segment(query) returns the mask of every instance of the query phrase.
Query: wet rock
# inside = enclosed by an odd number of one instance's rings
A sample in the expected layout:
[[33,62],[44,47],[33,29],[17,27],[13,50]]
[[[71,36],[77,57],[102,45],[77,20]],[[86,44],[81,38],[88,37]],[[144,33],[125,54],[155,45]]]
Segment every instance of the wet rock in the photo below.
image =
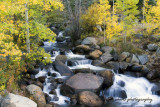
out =
[[63,42],[64,41],[64,37],[60,37],[62,36],[58,37],[57,35],[56,40],[58,42]]
[[134,65],[131,67],[131,71],[137,72],[141,72],[141,71],[143,67],[143,66],[138,65]]
[[62,91],[65,95],[69,94],[73,94],[78,93],[84,91],[89,91],[98,92],[96,91],[100,90],[101,87],[103,83],[104,79],[102,77],[94,75],[95,74],[87,73],[79,73],[69,78],[66,82],[62,87]]
[[142,55],[139,55],[138,58],[140,62],[140,64],[144,65],[145,64],[148,62],[148,55],[144,55],[146,54]]
[[39,81],[35,81],[34,84],[38,86],[42,89],[43,89],[43,84]]
[[95,71],[93,71],[89,68],[84,68],[80,69],[75,69],[74,72],[77,73],[93,73]]
[[121,80],[117,82],[118,85],[122,87],[126,86],[125,85],[125,82]]
[[71,99],[71,105],[75,105],[74,106],[77,104],[77,100],[75,99]]
[[151,92],[152,90],[152,94],[160,96],[160,84],[159,83],[154,83],[156,84],[152,87]]
[[33,101],[28,98],[18,95],[17,95],[10,93],[6,96],[6,98],[5,96],[0,104],[1,107],[37,107],[37,104]]
[[105,53],[105,52],[109,53],[113,50],[115,50],[115,48],[109,46],[105,46],[100,49]]
[[56,82],[59,84],[61,84],[65,81],[61,78],[56,78],[55,81]]
[[98,59],[102,54],[103,53],[99,50],[94,50],[96,51],[91,52],[89,55],[90,58],[94,59]]
[[30,97],[34,99],[33,100],[37,103],[38,107],[45,107],[46,106],[46,102],[44,94],[41,88],[35,85],[29,85],[29,87],[28,85],[26,89],[29,94]]
[[58,85],[55,81],[56,80],[53,80],[49,88],[51,90],[52,90],[56,89]]
[[123,73],[125,74],[123,75],[126,75],[132,77],[137,77],[136,73],[135,72],[127,71]]
[[155,70],[151,71],[147,74],[147,79],[151,80],[156,79],[158,75],[157,76],[157,71]]
[[108,90],[105,90],[104,93],[104,95],[108,95],[110,97],[116,97],[124,99],[127,98],[127,95],[125,91],[122,87],[112,87]]
[[131,58],[131,61],[129,62],[134,63],[138,63],[139,65],[139,59],[136,57],[137,56],[133,54]]
[[125,62],[120,62],[120,69],[123,71],[125,71],[131,68],[133,64]]
[[97,40],[93,37],[88,37],[84,39],[81,44],[84,45],[96,45],[97,44]]
[[126,60],[126,58],[130,56],[130,53],[128,52],[124,52],[118,57],[118,61],[120,61],[121,62]]
[[114,76],[114,75],[112,71],[105,71],[99,74],[104,78],[104,80],[103,87],[107,88],[111,86],[112,84],[113,86]]
[[150,70],[145,66],[143,66],[141,70],[142,75],[145,76],[147,75],[145,74],[148,74]]
[[78,53],[82,54],[89,53],[90,49],[91,50],[89,46],[85,45],[79,45],[75,47],[75,52]]
[[54,68],[63,76],[69,76],[73,75],[73,74],[72,70],[60,61],[54,61],[53,64]]
[[39,73],[39,70],[37,69],[31,70],[33,69],[28,69],[27,72],[28,74],[32,74],[35,75]]
[[106,65],[102,62],[103,61],[96,59],[98,60],[93,60],[92,63],[92,65],[97,66],[101,66],[102,67]]
[[53,90],[49,92],[49,94],[53,94],[56,95],[56,90]]
[[151,44],[147,45],[147,47],[149,51],[156,51],[158,49],[158,45],[154,44]]
[[45,93],[46,104],[47,103],[49,103],[50,102],[52,98],[47,94]]
[[105,53],[100,57],[103,63],[106,63],[112,60],[113,58],[111,54],[107,52]]
[[38,80],[42,83],[46,82],[45,81],[46,76],[40,76],[42,77],[38,77]]
[[120,66],[119,62],[118,62],[111,61],[107,63],[106,66],[116,71],[119,70]]
[[49,103],[49,104],[53,106],[51,107],[60,107],[62,106],[53,102]]
[[78,100],[79,98],[78,102],[82,105],[86,107],[102,107],[103,102],[102,101],[95,93],[88,91],[84,91],[79,94],[79,96]]
[[65,64],[65,63],[67,60],[67,56],[63,55],[59,55],[55,57],[57,58],[54,60],[59,61],[60,61]]

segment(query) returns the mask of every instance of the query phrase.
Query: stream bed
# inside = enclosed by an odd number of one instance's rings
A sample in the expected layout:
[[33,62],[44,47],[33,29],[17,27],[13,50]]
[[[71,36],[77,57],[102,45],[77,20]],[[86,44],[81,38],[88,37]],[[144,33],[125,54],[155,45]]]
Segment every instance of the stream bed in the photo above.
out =
[[[156,85],[152,83],[151,83],[146,79],[143,77],[134,77],[131,75],[127,75],[116,73],[112,70],[111,70],[114,74],[114,80],[113,84],[110,88],[103,90],[101,90],[99,95],[102,99],[103,96],[106,100],[106,104],[104,104],[104,107],[153,107],[160,107],[160,96],[156,95],[152,90]],[[62,95],[60,90],[62,85],[60,82],[56,88],[51,85],[54,85],[50,82],[55,79],[61,79],[65,81],[65,80],[69,78],[69,76],[61,76],[61,74],[52,67],[48,67],[50,68],[39,68],[39,73],[34,76],[38,78],[42,76],[46,76],[45,82],[43,83],[44,87],[43,88],[43,92],[49,96],[49,101],[62,106],[62,107],[66,107],[66,106],[70,107],[70,103],[71,99],[69,97],[65,96]],[[69,60],[74,59],[74,66],[70,66],[68,65],[68,61],[66,61],[65,65],[67,65],[71,70],[88,68],[89,69],[96,72],[100,72],[108,69],[101,67],[92,65],[92,60],[86,58],[85,55],[81,55],[75,54],[70,50],[69,50],[62,54],[65,54]],[[56,56],[60,55],[61,53],[58,47],[58,42],[53,43],[49,42],[44,42],[44,46],[43,46],[48,52],[49,48],[51,50],[55,47],[56,51],[51,52],[51,59],[54,63]],[[55,88],[55,93],[50,93],[50,91],[54,89]],[[65,41],[61,43],[65,43]]]

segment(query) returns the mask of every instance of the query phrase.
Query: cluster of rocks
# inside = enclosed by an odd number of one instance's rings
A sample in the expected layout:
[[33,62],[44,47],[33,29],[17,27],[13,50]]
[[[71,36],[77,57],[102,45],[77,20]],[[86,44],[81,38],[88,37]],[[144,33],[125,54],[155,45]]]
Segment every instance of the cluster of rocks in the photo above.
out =
[[[58,55],[55,60],[50,66],[58,72],[63,76],[67,76],[70,77],[65,80],[59,78],[55,79],[50,79],[52,85],[50,94],[56,94],[55,89],[57,88],[58,84],[62,84],[61,91],[62,95],[70,97],[71,99],[70,105],[73,106],[81,105],[85,107],[101,107],[104,103],[104,99],[99,96],[100,91],[108,88],[113,85],[114,75],[112,71],[107,70],[97,73],[94,72],[88,68],[75,70],[71,70],[66,64],[66,60],[70,66],[74,66],[74,60],[67,60],[66,55]],[[71,50],[75,53],[85,55],[87,58],[92,60],[92,65],[112,69],[116,72],[123,73],[126,75],[131,75],[137,77],[145,77],[150,80],[154,80],[160,77],[160,72],[152,67],[151,60],[153,56],[145,54],[140,55],[134,54],[128,52],[124,52],[120,54],[118,54],[115,48],[107,46],[101,47],[100,48],[99,44],[103,43],[103,38],[98,38],[88,37],[81,41],[77,41],[77,46]],[[46,94],[43,93],[42,89],[43,89],[46,76],[42,76],[37,78],[33,77],[40,71],[36,70],[29,70],[26,72],[32,76],[23,79],[20,84],[21,89],[24,91],[26,98],[18,95],[10,94],[3,98],[0,95],[0,102],[2,107],[14,107],[10,105],[15,105],[15,107],[21,107],[27,105],[26,107],[37,107],[35,106],[42,107],[59,107],[58,105],[50,102],[50,97]],[[150,44],[147,46],[149,51],[154,51],[158,52],[159,50],[158,45]],[[56,77],[56,74],[49,72],[48,71],[48,75],[52,77]],[[155,91],[158,94],[160,91],[157,87]],[[123,86],[125,84],[121,83],[119,84]]]

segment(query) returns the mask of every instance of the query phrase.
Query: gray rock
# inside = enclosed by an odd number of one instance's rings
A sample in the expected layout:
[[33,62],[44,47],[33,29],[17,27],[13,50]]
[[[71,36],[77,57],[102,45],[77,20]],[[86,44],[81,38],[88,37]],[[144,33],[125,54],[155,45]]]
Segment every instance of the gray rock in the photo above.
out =
[[121,62],[119,63],[120,65],[120,69],[123,71],[125,71],[133,65],[133,64],[125,62]]
[[137,34],[136,33],[135,38],[139,38],[140,39],[144,37],[144,35],[142,34]]
[[149,51],[156,51],[158,49],[158,45],[154,44],[151,44],[147,45],[147,47]]
[[126,60],[126,58],[130,56],[130,53],[128,52],[124,52],[118,57],[118,61],[122,62],[122,61]]
[[67,56],[63,55],[59,55],[55,57],[57,58],[54,60],[59,61],[60,61],[64,63],[64,65],[67,60]]
[[142,75],[145,76],[147,75],[145,74],[147,74],[151,71],[145,66],[143,66],[141,70]]
[[156,51],[156,55],[160,55],[160,47],[158,47],[158,49]]
[[35,85],[32,84],[28,86],[27,85],[26,89],[29,94],[30,97],[34,99],[33,100],[37,103],[38,107],[45,107],[46,106],[46,102],[44,94],[41,88]]
[[107,63],[106,66],[111,69],[114,69],[115,71],[119,70],[120,66],[119,62],[118,62],[111,61]]
[[108,52],[109,53],[113,50],[115,50],[115,48],[109,46],[105,46],[100,49],[104,52]]
[[97,66],[99,66],[104,67],[105,65],[102,61],[97,59],[98,60],[93,60],[92,63],[92,65]]
[[10,93],[5,97],[4,97],[2,102],[0,104],[1,107],[37,107],[37,104],[33,101],[28,98],[18,95],[17,95]]
[[111,54],[107,52],[103,54],[100,58],[104,64],[105,63],[106,63],[112,60],[113,58]]
[[84,45],[96,45],[97,44],[97,40],[93,37],[88,37],[84,39],[81,44]]
[[104,80],[103,77],[97,76],[91,73],[79,73],[69,78],[66,82],[62,87],[62,93],[65,95],[78,93],[84,91],[90,91],[95,92],[99,91],[102,85]]
[[84,91],[82,92],[78,95],[78,99],[80,100],[78,100],[80,104],[86,107],[102,107],[103,102],[102,101],[99,97],[99,95],[98,97],[95,93],[88,91]]
[[131,61],[129,62],[134,63],[138,63],[139,65],[139,59],[136,57],[137,56],[133,54],[131,58]]
[[144,66],[141,66],[137,64],[138,65],[134,65],[131,67],[131,71],[137,72],[141,72],[141,71],[143,67]]
[[54,61],[53,64],[54,68],[63,76],[69,76],[73,75],[73,73],[71,69],[63,63],[60,61]]
[[160,35],[151,35],[150,38],[151,41],[156,42],[160,42]]
[[140,62],[140,64],[144,65],[145,64],[148,62],[148,55],[144,55],[146,54],[142,55],[138,55],[138,58]]

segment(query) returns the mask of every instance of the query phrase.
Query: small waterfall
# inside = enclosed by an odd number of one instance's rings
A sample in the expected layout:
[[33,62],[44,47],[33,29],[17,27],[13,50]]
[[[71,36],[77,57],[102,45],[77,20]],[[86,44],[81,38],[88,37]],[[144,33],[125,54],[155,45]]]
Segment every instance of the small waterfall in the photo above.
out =
[[[35,75],[35,78],[40,78],[38,77],[46,76],[45,82],[42,84],[44,85],[43,90],[44,93],[48,94],[51,99],[50,103],[51,102],[53,102],[60,105],[64,105],[69,104],[66,102],[70,102],[70,98],[68,97],[62,96],[60,93],[60,85],[61,87],[60,83],[55,90],[56,91],[56,95],[52,94],[50,94],[50,91],[54,90],[51,88],[52,86],[51,80],[57,79],[58,78],[65,79],[68,77],[66,76],[61,76],[59,72],[57,72],[51,68],[50,67],[47,71],[46,69],[40,70],[39,68],[39,73]],[[55,73],[56,75],[56,77],[48,76],[48,72],[52,73],[51,74]],[[55,100],[55,98],[56,97],[59,99]]]
[[57,35],[57,37],[63,37],[63,33],[65,32],[62,31],[58,33],[60,34]]
[[75,61],[75,66],[70,67],[70,69],[78,69],[89,68],[90,70],[97,71],[103,71],[107,69],[100,67],[91,65],[92,61],[92,60],[85,59],[83,60],[79,60]]
[[74,54],[70,49],[67,53],[66,51],[65,54],[68,58],[68,59],[72,59],[76,58],[81,59],[85,59],[85,55],[80,55]]
[[47,74],[47,70],[45,69],[41,70],[39,67],[39,73],[35,75],[35,78],[42,77],[42,76],[46,76]]
[[129,106],[132,104],[136,105],[136,107],[144,107],[146,105],[154,105],[160,103],[160,97],[156,96],[158,95],[153,95],[151,90],[155,85],[151,83],[146,79],[142,77],[138,78],[134,77],[129,77],[125,75],[121,74],[115,74],[115,78],[114,83],[109,89],[104,91],[104,94],[106,98],[113,97],[114,99],[118,99],[117,102],[119,102],[117,107],[126,105]]
[[51,56],[51,61],[55,61],[56,57],[56,56],[60,55],[60,51],[53,51],[52,58]]

